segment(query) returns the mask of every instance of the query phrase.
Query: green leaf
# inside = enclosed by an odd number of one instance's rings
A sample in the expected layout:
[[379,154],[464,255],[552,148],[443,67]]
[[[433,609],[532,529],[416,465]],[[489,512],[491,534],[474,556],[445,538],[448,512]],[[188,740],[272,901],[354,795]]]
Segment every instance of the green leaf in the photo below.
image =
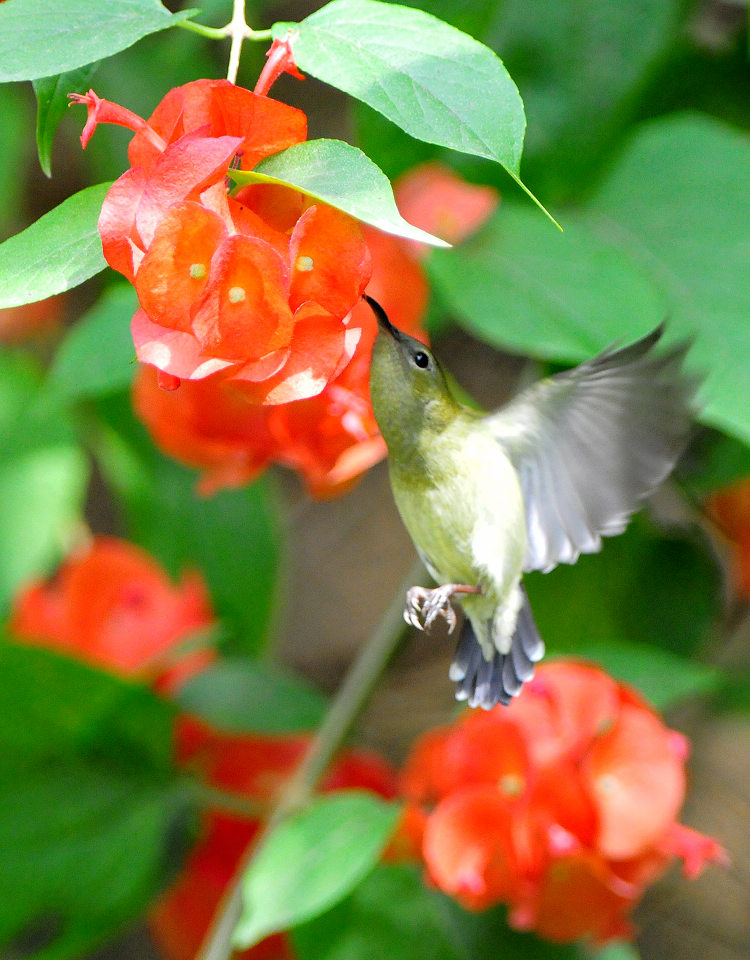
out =
[[[518,90],[500,60],[489,48],[427,13],[404,6],[372,0],[333,0],[297,25],[299,33],[294,42],[294,56],[299,68],[359,99],[390,119],[413,137],[498,162],[518,181],[525,126],[523,106]],[[286,33],[287,24],[274,25],[275,36]]]
[[712,637],[721,606],[722,579],[715,558],[702,538],[673,531],[662,535],[643,518],[638,516],[623,535],[605,539],[601,553],[581,556],[575,565],[560,565],[548,574],[531,573],[524,580],[537,624],[552,652],[576,653],[588,644],[627,641],[651,644],[691,657],[703,649]]
[[581,643],[576,652],[577,656],[596,662],[615,678],[630,684],[640,691],[653,706],[660,711],[664,711],[683,699],[711,694],[722,688],[723,674],[719,669],[683,657],[661,648],[638,643],[631,640],[624,642],[609,639],[605,641],[588,640]]
[[67,111],[69,104],[68,93],[82,93],[88,90],[91,79],[96,71],[98,62],[79,69],[55,76],[40,78],[34,81],[33,85],[37,100],[37,112],[36,135],[40,166],[47,177],[51,177],[51,155],[54,136],[58,124]]
[[[0,308],[16,306],[41,300],[74,287],[102,270],[106,265],[102,252],[97,223],[102,203],[111,184],[105,183],[83,189],[66,200],[23,231],[0,244],[0,275],[4,278],[0,291]],[[4,7],[0,3],[0,14]]]
[[[617,245],[630,256],[640,258],[668,299],[669,314],[675,330],[697,336],[690,356],[696,369],[705,373],[702,420],[749,443],[750,439],[750,403],[737,402],[747,394],[747,371],[750,365],[750,273],[747,268],[747,230],[750,190],[750,136],[713,119],[696,115],[676,115],[644,125],[638,131],[601,188],[591,199],[589,216],[598,229],[615,238]],[[621,335],[628,337],[631,330],[624,326]]]
[[60,346],[49,374],[49,385],[70,398],[82,398],[102,395],[130,387],[135,367],[133,362],[135,354],[130,328],[131,318],[139,307],[134,288],[128,284],[117,284],[108,288],[97,303],[72,327]]
[[317,728],[326,710],[326,699],[314,688],[300,678],[262,662],[236,659],[228,659],[204,670],[189,679],[178,691],[176,698],[182,709],[224,729],[241,732],[288,733]]
[[0,749],[4,761],[0,766],[0,869],[0,943],[34,924],[50,931],[51,940],[37,955],[51,959],[81,955],[124,923],[137,917],[167,879],[169,845],[174,842],[174,826],[188,809],[189,791],[174,775],[172,738],[174,707],[151,691],[42,648],[0,641],[0,716]]
[[19,189],[19,184],[23,182],[26,175],[28,163],[30,111],[26,91],[14,85],[0,85],[0,117],[2,117],[3,147],[0,153],[0,235],[4,237],[20,221],[22,206],[24,202],[23,190]]
[[170,772],[173,765],[172,732],[174,706],[142,685],[130,682],[66,656],[35,646],[29,646],[0,637],[0,671],[4,679],[0,687],[0,740],[3,756],[15,755],[35,762],[64,755],[94,758],[115,755],[120,766],[161,777]]
[[750,442],[750,404],[737,401],[745,395],[750,352],[750,271],[746,270],[748,209],[744,199],[750,196],[750,137],[710,118],[682,115],[655,120],[640,128],[586,208],[575,219],[567,217],[565,234],[545,238],[521,212],[504,207],[486,231],[457,249],[449,261],[444,254],[433,255],[432,273],[439,289],[458,317],[474,332],[493,343],[549,359],[581,360],[610,344],[615,336],[627,342],[668,316],[668,337],[696,337],[687,364],[706,378],[701,394],[701,420],[746,442]]
[[481,231],[450,252],[436,252],[430,257],[428,268],[431,279],[463,326],[478,337],[494,346],[547,359],[571,361],[583,360],[623,335],[623,329],[634,330],[640,336],[661,322],[667,309],[665,295],[660,291],[641,262],[600,237],[585,223],[566,216],[564,233],[553,231],[531,211],[512,204],[504,204]]
[[4,438],[0,448],[0,609],[7,605],[20,585],[28,578],[42,574],[59,558],[81,515],[88,471],[86,459],[77,445],[68,410],[59,401],[40,390],[41,376],[26,357],[19,353],[0,352],[0,434]]
[[468,956],[445,921],[442,899],[424,887],[417,869],[413,867],[378,865],[346,899],[323,914],[293,929],[291,933],[295,956],[302,960],[392,960],[462,960]]
[[594,173],[608,158],[608,148],[639,107],[639,101],[650,95],[645,108],[652,108],[653,96],[647,85],[676,45],[682,44],[681,33],[689,7],[683,0],[599,0],[595,3],[581,3],[577,0],[505,0],[497,5],[488,29],[478,37],[502,54],[504,62],[522,90],[528,126],[524,150],[525,176],[546,196],[570,196],[577,191],[589,189]]
[[374,866],[390,836],[400,809],[364,792],[348,791],[317,798],[302,812],[281,823],[266,840],[243,878],[243,912],[234,933],[235,947],[246,948],[274,932],[288,929],[323,912],[346,896]]
[[496,960],[507,957],[511,960],[584,960],[591,955],[577,945],[549,943],[527,933],[519,933],[509,928],[505,911],[501,907],[474,913],[462,909],[452,898],[425,886],[421,878],[422,870],[415,865],[389,865],[379,864],[347,898],[324,914],[293,929],[291,934],[295,955],[301,960],[454,960]]
[[601,554],[582,556],[575,565],[561,565],[548,574],[532,574],[524,578],[534,617],[551,654],[571,654],[596,660],[619,678],[637,686],[660,710],[687,695],[700,695],[715,690],[722,678],[719,672],[692,659],[712,638],[721,605],[721,576],[715,561],[704,540],[674,531],[662,536],[642,518],[636,518],[623,535],[605,541]]
[[231,178],[241,185],[252,183],[279,183],[291,187],[341,210],[362,221],[394,235],[438,246],[450,246],[446,242],[410,224],[402,218],[397,208],[390,183],[384,173],[357,148],[338,140],[319,139],[300,143],[263,160],[251,171],[230,170]]
[[124,50],[143,37],[171,26],[195,14],[196,10],[183,10],[173,15],[157,0],[119,0],[116,9],[103,7],[100,0],[15,0],[0,5],[0,36],[4,37],[0,59],[0,82],[37,79],[71,71]]
[[701,499],[716,490],[742,480],[750,476],[750,445],[716,431],[705,428],[691,443],[689,459],[678,465],[678,478],[695,498]]

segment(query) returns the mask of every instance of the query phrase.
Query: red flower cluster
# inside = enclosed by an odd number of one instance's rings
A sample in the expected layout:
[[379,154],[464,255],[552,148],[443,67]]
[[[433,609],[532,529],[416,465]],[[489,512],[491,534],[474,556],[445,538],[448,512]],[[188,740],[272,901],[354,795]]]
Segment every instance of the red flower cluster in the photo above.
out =
[[214,623],[206,587],[197,571],[185,574],[178,585],[173,585],[155,561],[137,546],[114,538],[100,536],[68,558],[51,580],[31,582],[16,598],[10,624],[13,635],[29,643],[54,649],[126,675],[137,675],[165,690],[171,690],[210,662],[214,653],[207,649],[180,649],[180,644]]
[[[255,802],[260,810],[258,818],[235,816],[216,810],[205,813],[200,839],[191,852],[180,875],[151,911],[149,925],[153,936],[166,960],[193,960],[208,929],[226,887],[232,878],[244,851],[261,827],[260,813],[271,808],[280,791],[301,760],[309,742],[307,736],[281,737],[221,734],[188,718],[183,720],[180,730],[180,762],[214,788],[245,801]],[[322,785],[322,790],[365,789],[391,800],[396,794],[397,778],[394,770],[377,754],[362,750],[346,750],[334,763]],[[293,955],[285,935],[276,935],[234,956],[259,960],[285,960]]]
[[750,598],[750,477],[734,484],[715,493],[708,499],[707,506],[709,512],[732,543],[734,557],[733,570],[736,588],[741,597]]
[[[385,455],[385,446],[379,434],[369,402],[369,362],[377,325],[369,307],[361,302],[353,309],[349,326],[363,331],[352,360],[317,396],[282,406],[249,407],[238,393],[235,379],[220,372],[201,381],[185,382],[179,391],[168,394],[159,390],[153,370],[142,369],[134,385],[134,407],[161,449],[182,462],[203,469],[200,488],[203,493],[247,483],[274,461],[300,472],[312,496],[323,498],[343,493],[357,477]],[[396,184],[395,194],[403,216],[428,231],[439,232],[451,242],[457,242],[480,225],[497,205],[497,194],[490,188],[467,185],[444,167],[429,165],[415,170]],[[362,230],[370,252],[373,272],[367,291],[382,304],[396,326],[420,338],[426,337],[420,324],[429,298],[426,277],[420,265],[421,246],[364,226]]]
[[317,395],[347,364],[362,333],[350,315],[370,277],[370,258],[358,223],[347,215],[291,189],[269,184],[250,185],[229,196],[226,177],[234,164],[247,171],[265,157],[306,139],[307,121],[302,111],[224,81],[203,79],[169,91],[147,122],[119,105],[100,99],[94,92],[72,98],[88,105],[89,115],[81,140],[85,147],[98,122],[118,123],[137,131],[128,149],[131,168],[113,184],[103,204],[99,225],[104,254],[109,264],[134,283],[142,309],[133,317],[132,330],[138,358],[160,371],[162,386],[175,388],[181,379],[200,380],[220,370],[255,403],[277,404]]
[[596,667],[570,662],[546,663],[511,707],[464,714],[456,725],[430,732],[417,743],[404,771],[404,793],[422,814],[422,851],[432,881],[470,909],[482,909],[501,902],[508,905],[511,925],[557,941],[572,941],[587,935],[599,942],[632,934],[626,915],[675,856],[683,858],[686,874],[695,876],[706,861],[722,862],[725,855],[717,842],[676,822],[684,796],[687,740],[665,726],[658,715],[630,688],[617,683]]

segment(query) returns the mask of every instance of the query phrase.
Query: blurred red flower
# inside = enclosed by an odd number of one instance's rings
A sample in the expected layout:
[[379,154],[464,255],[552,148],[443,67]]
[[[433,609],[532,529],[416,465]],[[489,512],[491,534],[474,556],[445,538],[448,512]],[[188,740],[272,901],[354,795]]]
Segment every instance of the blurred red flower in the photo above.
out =
[[229,196],[226,179],[233,164],[249,171],[262,159],[307,138],[306,117],[300,110],[221,80],[201,79],[169,91],[147,122],[121,106],[101,99],[93,92],[72,98],[88,105],[88,119],[81,138],[84,147],[99,122],[116,123],[137,131],[128,149],[131,168],[115,182],[105,198],[99,222],[104,254],[109,264],[134,283],[142,309],[133,317],[132,330],[138,358],[161,372],[163,385],[173,390],[181,379],[199,380],[219,371],[242,388],[251,403],[276,404],[317,395],[346,366],[361,334],[350,315],[371,276],[369,253],[357,221],[290,188],[263,184],[248,186]]
[[35,336],[53,331],[59,327],[66,297],[62,294],[57,294],[43,300],[14,307],[0,309],[0,343],[7,343],[11,344],[24,342]]
[[422,852],[432,881],[470,909],[483,909],[498,903],[508,904],[510,924],[558,942],[589,936],[598,942],[631,934],[627,915],[646,889],[676,856],[683,859],[687,875],[695,876],[706,861],[723,862],[726,856],[717,842],[675,822],[685,795],[686,738],[666,727],[658,715],[632,689],[617,683],[597,667],[569,661],[544,664],[520,697],[508,708],[464,714],[455,725],[427,733],[417,742],[403,772],[402,785],[406,798],[423,812]]
[[[204,815],[200,839],[190,854],[177,880],[159,899],[150,913],[149,924],[153,936],[166,960],[193,960],[212,920],[223,893],[234,873],[246,848],[261,827],[261,819],[211,810]],[[309,744],[308,736],[227,735],[189,718],[183,718],[179,728],[180,762],[198,775],[202,781],[225,793],[258,804],[259,811],[269,808],[301,760]],[[365,789],[390,800],[396,795],[397,779],[395,771],[377,753],[361,750],[345,750],[335,762],[322,784],[322,790]],[[237,952],[236,957],[257,960],[285,960],[293,955],[286,936],[276,934],[249,950]]]
[[[350,363],[314,397],[272,407],[242,407],[237,380],[220,372],[203,380],[183,383],[179,391],[168,394],[158,390],[155,373],[142,369],[134,385],[133,406],[161,449],[183,462],[203,470],[199,488],[205,495],[223,487],[246,484],[275,461],[299,472],[312,496],[324,499],[347,491],[362,473],[385,456],[385,447],[376,425],[369,400],[369,371],[371,348],[378,329],[369,306],[360,300],[351,312],[350,326],[362,332]],[[423,229],[442,229],[447,240],[458,241],[490,215],[498,199],[493,189],[468,185],[445,168],[425,164],[395,184],[396,197],[402,212]],[[370,252],[373,275],[366,289],[383,307],[398,327],[422,339],[427,339],[421,324],[429,294],[425,273],[414,254],[416,245],[364,225],[362,230]],[[454,208],[452,223],[441,213],[446,196]],[[319,341],[311,341],[311,350],[323,350]],[[246,395],[246,383],[239,389]]]
[[733,570],[736,588],[741,596],[746,599],[750,598],[750,478],[746,478],[712,494],[707,501],[708,511],[732,543],[734,557]]
[[174,689],[189,676],[206,666],[214,652],[206,648],[190,649],[190,637],[215,623],[204,582],[197,572],[186,572],[178,585],[173,584],[154,559],[135,545],[110,537],[96,536],[88,546],[72,554],[51,579],[31,582],[18,594],[11,616],[10,628],[15,637],[32,644],[51,648],[125,675],[136,675],[167,691]]

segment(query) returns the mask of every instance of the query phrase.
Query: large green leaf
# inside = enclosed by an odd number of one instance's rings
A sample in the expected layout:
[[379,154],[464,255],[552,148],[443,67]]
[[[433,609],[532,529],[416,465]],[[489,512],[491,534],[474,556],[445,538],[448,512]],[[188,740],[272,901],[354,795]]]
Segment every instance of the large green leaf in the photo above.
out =
[[83,189],[66,200],[23,231],[0,244],[0,275],[4,279],[0,288],[0,308],[35,302],[72,288],[99,272],[106,266],[97,227],[98,218],[103,201],[110,184],[105,183]]
[[4,438],[0,448],[0,609],[6,606],[20,585],[28,578],[42,574],[59,559],[81,515],[88,471],[86,459],[77,444],[69,412],[58,399],[41,390],[41,376],[27,357],[19,353],[0,352],[0,434]]
[[224,729],[245,732],[289,733],[314,729],[320,724],[326,709],[326,699],[314,688],[300,678],[262,662],[243,659],[227,659],[193,676],[181,687],[176,696],[177,701],[184,710]]
[[118,284],[109,288],[95,305],[72,327],[58,350],[49,375],[50,385],[66,396],[73,398],[99,396],[129,387],[133,377],[135,353],[130,328],[131,318],[139,307],[134,288],[128,284]]
[[196,10],[183,10],[174,15],[157,0],[119,0],[116,6],[103,6],[100,0],[14,0],[0,6],[0,35],[3,39],[0,55],[0,82],[36,79],[70,71],[124,50],[143,37],[171,26],[193,15]]
[[345,897],[374,866],[394,827],[400,809],[364,792],[348,791],[319,798],[302,812],[282,822],[268,838],[256,855],[243,879],[243,911],[234,935],[235,945],[243,948],[252,945],[271,933],[287,929],[321,913]]
[[167,879],[167,855],[176,819],[185,813],[191,795],[174,774],[172,755],[173,707],[147,690],[48,651],[0,640],[0,716],[0,747],[3,758],[0,770],[0,882],[4,894],[0,901],[0,943],[30,926],[48,925],[51,940],[37,955],[45,958],[78,956],[126,922],[136,917]]
[[[294,56],[299,68],[359,99],[390,119],[414,138],[499,162],[518,182],[525,125],[523,105],[517,88],[496,53],[466,34],[420,10],[375,0],[333,0],[294,27],[299,32],[294,42]],[[285,34],[288,24],[276,24],[273,31],[277,37]]]
[[27,100],[22,89],[14,85],[0,85],[0,115],[2,119],[3,141],[3,148],[0,152],[0,237],[5,237],[19,218],[24,199],[23,191],[18,188],[25,176],[28,163],[30,113]]
[[691,656],[702,650],[711,639],[721,603],[721,575],[715,560],[702,539],[674,530],[664,535],[639,516],[623,535],[605,539],[601,553],[581,556],[574,565],[561,564],[548,574],[532,573],[524,579],[538,626],[552,651],[569,653],[578,651],[582,644],[624,640],[652,644]]
[[91,80],[98,66],[97,62],[78,69],[58,75],[39,78],[33,84],[37,100],[37,120],[36,129],[37,147],[41,168],[47,176],[51,177],[51,157],[54,135],[60,121],[67,111],[70,104],[68,93],[83,93],[87,91]]
[[697,115],[681,115],[642,126],[588,207],[592,225],[632,257],[639,257],[668,298],[669,313],[676,330],[697,336],[691,355],[694,365],[706,373],[703,420],[750,443],[750,402],[746,402],[750,361],[750,272],[747,268],[750,209],[750,136],[715,120]]
[[617,338],[631,340],[667,316],[669,336],[695,336],[688,363],[706,378],[702,394],[701,419],[750,443],[750,403],[745,402],[750,354],[750,272],[747,267],[747,225],[750,213],[750,137],[715,120],[691,115],[661,119],[641,126],[598,192],[576,217],[564,218],[565,234],[544,239],[523,211],[501,210],[489,228],[450,254],[433,254],[432,276],[457,316],[474,332],[497,345],[552,359],[580,361]]
[[118,766],[163,777],[172,770],[172,724],[175,707],[142,685],[129,682],[65,656],[40,648],[0,638],[0,669],[3,679],[0,689],[0,742],[3,756],[17,755],[27,760],[42,761],[51,756],[114,757]]
[[432,254],[429,264],[430,275],[463,326],[472,333],[495,346],[547,359],[572,361],[582,359],[623,336],[623,329],[643,334],[661,322],[666,312],[666,297],[653,282],[643,264],[596,234],[587,223],[564,218],[564,232],[554,231],[531,210],[510,204],[502,205],[483,230],[452,251]]
[[[501,907],[476,913],[464,910],[452,899],[424,885],[418,866],[380,864],[343,901],[325,913],[291,931],[296,956],[301,960],[463,960],[498,960],[501,956],[517,960],[581,960],[601,956],[581,945],[549,943],[527,933],[516,932],[508,926],[505,912]],[[611,960],[636,960],[637,953],[613,953]],[[604,953],[600,960],[610,960],[610,954]]]
[[450,246],[446,242],[410,224],[402,218],[396,205],[391,186],[385,174],[360,150],[342,141],[325,139],[299,143],[263,160],[251,171],[230,171],[232,178],[240,185],[259,182],[278,183],[295,188],[388,233],[437,246]]
[[524,154],[525,175],[547,196],[568,196],[589,187],[592,171],[607,161],[609,144],[622,132],[654,74],[675,45],[681,42],[680,27],[690,8],[683,0],[598,0],[594,3],[582,3],[576,0],[502,0],[485,32],[478,37],[499,53],[522,92],[528,123]]

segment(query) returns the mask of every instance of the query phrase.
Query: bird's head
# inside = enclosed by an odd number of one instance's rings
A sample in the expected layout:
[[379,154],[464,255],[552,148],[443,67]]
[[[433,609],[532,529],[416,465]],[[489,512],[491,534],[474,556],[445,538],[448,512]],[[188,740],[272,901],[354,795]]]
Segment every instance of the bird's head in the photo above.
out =
[[393,326],[382,307],[370,297],[365,296],[378,321],[379,333],[374,344],[370,377],[370,393],[375,416],[390,452],[399,449],[405,449],[415,442],[424,430],[441,431],[456,413],[457,405],[450,391],[443,371],[431,352],[424,344]]

